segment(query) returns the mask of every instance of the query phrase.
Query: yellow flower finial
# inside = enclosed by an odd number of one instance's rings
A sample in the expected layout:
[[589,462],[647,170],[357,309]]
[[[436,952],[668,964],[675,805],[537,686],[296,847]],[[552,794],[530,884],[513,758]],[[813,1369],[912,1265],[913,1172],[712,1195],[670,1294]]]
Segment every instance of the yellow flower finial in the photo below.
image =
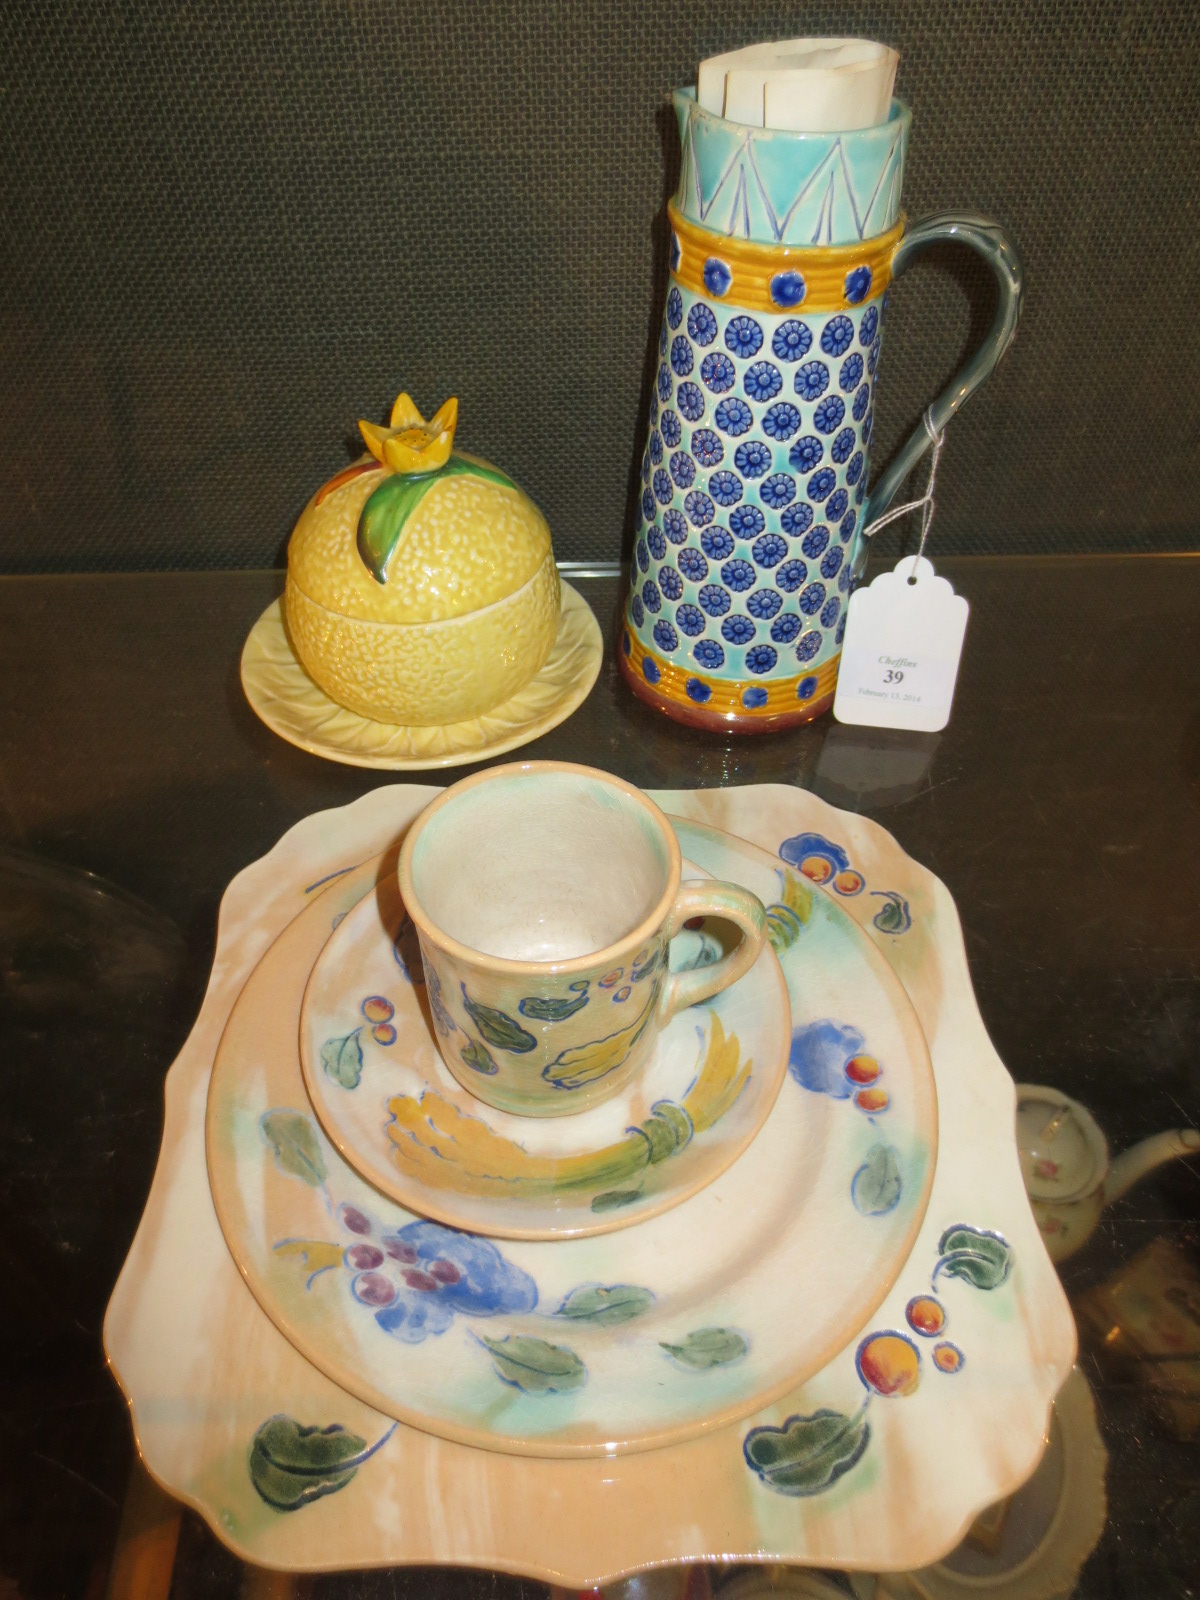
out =
[[398,474],[408,475],[430,473],[444,466],[450,456],[457,419],[457,398],[448,399],[427,424],[410,396],[404,392],[397,399],[392,410],[389,429],[360,419],[359,428],[369,451],[381,465]]

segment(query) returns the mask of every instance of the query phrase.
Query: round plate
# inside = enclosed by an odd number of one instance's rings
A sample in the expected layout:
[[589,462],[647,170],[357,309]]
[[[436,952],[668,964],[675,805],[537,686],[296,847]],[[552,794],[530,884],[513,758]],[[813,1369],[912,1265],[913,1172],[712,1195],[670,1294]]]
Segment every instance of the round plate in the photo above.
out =
[[283,739],[313,754],[351,765],[392,770],[437,769],[488,759],[529,743],[568,718],[590,693],[600,669],[604,649],[599,625],[585,599],[565,581],[561,579],[562,607],[557,638],[542,669],[520,692],[480,718],[439,726],[401,726],[366,719],[334,702],[315,684],[296,657],[285,628],[281,600],[275,600],[259,618],[246,641],[241,660],[241,682],[250,705],[263,722]]
[[[321,1132],[304,1090],[296,1046],[303,987],[329,932],[329,915],[319,899],[287,928],[253,972],[231,1014],[214,1063],[207,1118],[209,1176],[214,1203],[232,1253],[259,1302],[297,1349],[338,1384],[378,1409],[424,1430],[489,1449],[553,1456],[609,1454],[682,1440],[760,1409],[820,1369],[858,1333],[895,1281],[910,1251],[927,1203],[936,1154],[936,1100],[928,1050],[909,999],[885,960],[844,909],[765,852],[697,824],[676,823],[685,855],[719,878],[739,882],[766,900],[793,1011],[790,1075],[757,1139],[727,1171],[685,1203],[634,1228],[590,1238],[501,1244],[420,1218],[382,1197],[352,1170]],[[358,869],[365,893],[381,873],[375,863]]]
[[[790,1035],[789,997],[776,957],[767,944],[750,972],[711,1001],[677,1015],[661,1033],[646,1069],[614,1099],[575,1115],[542,1119],[494,1110],[458,1084],[441,1059],[431,1021],[417,943],[393,874],[388,873],[333,930],[309,977],[300,1021],[300,1056],[306,1087],[323,1128],[347,1162],[386,1196],[420,1214],[488,1236],[531,1239],[576,1238],[625,1228],[680,1203],[722,1173],[754,1138],[771,1110],[786,1074]],[[671,943],[672,970],[713,961],[720,953],[713,931],[685,930]],[[621,991],[599,991],[595,1002],[607,1012]],[[703,878],[702,871],[685,862],[683,878]]]

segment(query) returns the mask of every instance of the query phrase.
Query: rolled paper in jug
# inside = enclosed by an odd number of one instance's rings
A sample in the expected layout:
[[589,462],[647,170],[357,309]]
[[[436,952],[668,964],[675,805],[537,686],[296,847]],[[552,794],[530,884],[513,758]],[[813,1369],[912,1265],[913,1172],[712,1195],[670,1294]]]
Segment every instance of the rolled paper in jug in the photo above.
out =
[[700,65],[696,95],[703,110],[746,125],[802,132],[838,132],[874,126],[888,119],[898,60],[896,50],[870,40],[835,38],[803,38],[756,45],[710,58]]

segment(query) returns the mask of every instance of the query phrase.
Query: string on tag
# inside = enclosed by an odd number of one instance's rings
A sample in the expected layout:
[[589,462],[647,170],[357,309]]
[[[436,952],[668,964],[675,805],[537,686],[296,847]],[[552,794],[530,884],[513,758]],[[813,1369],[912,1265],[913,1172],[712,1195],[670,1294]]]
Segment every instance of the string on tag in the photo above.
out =
[[[863,531],[863,539],[869,539],[881,528],[917,509],[922,509],[921,530],[919,545],[913,564],[913,574],[923,554],[935,511],[934,489],[939,459],[944,441],[944,432],[940,433],[934,427],[930,411],[923,413],[923,422],[932,445],[928,478],[924,495],[920,498],[891,509],[870,523]],[[916,577],[910,577],[909,582],[914,582]]]

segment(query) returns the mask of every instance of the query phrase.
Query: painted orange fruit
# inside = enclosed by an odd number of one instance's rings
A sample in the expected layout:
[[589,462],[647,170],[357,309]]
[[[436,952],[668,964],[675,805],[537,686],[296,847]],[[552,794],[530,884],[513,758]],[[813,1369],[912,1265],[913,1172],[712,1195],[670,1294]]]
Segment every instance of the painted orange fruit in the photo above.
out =
[[900,1333],[884,1332],[868,1336],[859,1346],[856,1358],[857,1369],[864,1383],[882,1397],[905,1397],[915,1392],[920,1380],[920,1358],[915,1343]]
[[942,1342],[934,1347],[932,1358],[936,1367],[943,1373],[955,1373],[961,1370],[965,1359],[961,1351],[954,1345],[948,1342]]
[[389,1046],[395,1042],[397,1036],[395,1028],[388,1023],[379,1023],[372,1028],[372,1035],[379,1044]]
[[881,1088],[861,1088],[854,1097],[854,1103],[859,1109],[868,1114],[876,1114],[885,1111],[890,1103],[890,1096],[887,1091]]
[[363,1001],[361,1009],[363,1014],[370,1023],[384,1023],[390,1021],[394,1013],[394,1007],[385,997],[378,995],[373,995],[368,997]]
[[837,873],[833,881],[833,887],[840,895],[851,896],[856,895],[863,889],[865,881],[861,874],[853,869],[846,869]]
[[847,1079],[857,1085],[871,1085],[881,1076],[882,1069],[876,1058],[868,1055],[856,1055],[848,1061],[844,1070]]
[[834,870],[833,865],[825,856],[810,855],[802,860],[799,867],[800,872],[814,883],[823,884],[832,876]]
[[909,1324],[919,1335],[931,1337],[941,1332],[945,1326],[946,1320],[945,1312],[940,1302],[931,1296],[921,1295],[910,1300],[906,1308],[906,1317]]

